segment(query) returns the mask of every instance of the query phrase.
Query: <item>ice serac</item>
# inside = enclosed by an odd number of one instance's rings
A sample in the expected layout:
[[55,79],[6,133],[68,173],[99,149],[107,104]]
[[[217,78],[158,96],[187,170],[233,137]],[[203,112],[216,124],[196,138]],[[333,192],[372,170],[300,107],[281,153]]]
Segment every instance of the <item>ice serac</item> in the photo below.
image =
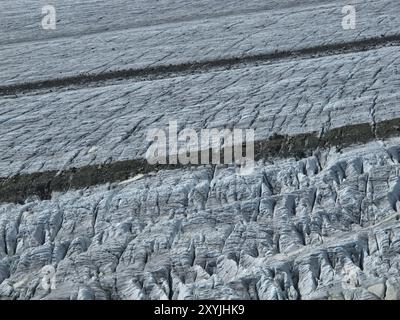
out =
[[[392,155],[399,152],[399,139],[384,144],[374,143],[340,151],[328,150],[300,160],[259,161],[252,175],[239,177],[231,167],[204,167],[172,171],[161,171],[125,184],[113,184],[54,194],[52,200],[42,201],[32,198],[22,205],[4,204],[0,205],[0,295],[4,298],[35,299],[246,299],[397,299],[400,292],[400,226],[398,208],[399,199],[398,178],[400,167],[399,158]],[[43,271],[50,265],[54,267],[55,287],[51,290],[43,290]]]

